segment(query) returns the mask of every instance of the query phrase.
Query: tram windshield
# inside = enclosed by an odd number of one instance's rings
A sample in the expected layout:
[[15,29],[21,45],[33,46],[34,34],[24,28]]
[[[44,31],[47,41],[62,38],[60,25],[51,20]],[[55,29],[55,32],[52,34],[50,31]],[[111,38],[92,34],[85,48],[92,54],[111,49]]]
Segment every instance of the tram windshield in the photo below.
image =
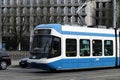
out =
[[45,35],[35,35],[33,38],[32,49],[31,50],[31,54],[30,58],[38,59],[43,58],[49,58],[59,56],[61,52],[60,49],[60,42],[61,42],[60,38],[54,37],[55,36]]

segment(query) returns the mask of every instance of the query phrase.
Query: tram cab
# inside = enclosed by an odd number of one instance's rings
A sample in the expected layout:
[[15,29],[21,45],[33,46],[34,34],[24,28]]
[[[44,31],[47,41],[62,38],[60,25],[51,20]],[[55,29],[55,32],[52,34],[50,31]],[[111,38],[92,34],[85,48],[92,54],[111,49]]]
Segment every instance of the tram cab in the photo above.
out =
[[[33,59],[39,62],[40,60],[40,63],[48,63],[50,59],[55,58],[61,56],[61,41],[60,34],[56,31],[54,30],[56,29],[51,28],[50,24],[49,27],[50,28],[45,28],[43,24],[43,26],[41,25],[37,27],[36,27],[34,31],[33,41],[32,42],[30,54],[30,56],[31,54],[30,59]],[[60,25],[54,25],[56,27]],[[54,36],[57,35],[59,36]],[[41,62],[42,61],[44,62]]]

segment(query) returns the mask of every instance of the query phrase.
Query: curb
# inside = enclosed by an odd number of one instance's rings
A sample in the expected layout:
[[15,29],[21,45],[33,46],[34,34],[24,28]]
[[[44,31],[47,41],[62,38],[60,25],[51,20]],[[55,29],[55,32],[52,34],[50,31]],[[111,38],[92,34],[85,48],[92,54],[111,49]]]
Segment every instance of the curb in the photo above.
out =
[[14,68],[16,67],[19,67],[19,65],[13,65],[9,66]]

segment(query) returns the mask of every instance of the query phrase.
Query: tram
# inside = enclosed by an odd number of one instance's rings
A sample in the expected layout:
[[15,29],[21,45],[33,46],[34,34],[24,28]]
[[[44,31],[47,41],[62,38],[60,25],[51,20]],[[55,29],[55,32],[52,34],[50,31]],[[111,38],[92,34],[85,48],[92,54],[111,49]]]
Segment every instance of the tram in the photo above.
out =
[[119,32],[117,29],[116,36],[115,35],[115,31],[116,30],[112,29],[92,28],[84,26],[85,27],[75,26],[66,25],[56,24],[43,24],[36,26],[34,29],[34,34],[32,39],[32,43],[30,52],[30,56],[28,62],[30,66],[30,67],[39,69],[48,70],[62,70],[79,69],[94,68],[111,67],[115,67],[120,65],[119,59],[120,61],[119,50]]

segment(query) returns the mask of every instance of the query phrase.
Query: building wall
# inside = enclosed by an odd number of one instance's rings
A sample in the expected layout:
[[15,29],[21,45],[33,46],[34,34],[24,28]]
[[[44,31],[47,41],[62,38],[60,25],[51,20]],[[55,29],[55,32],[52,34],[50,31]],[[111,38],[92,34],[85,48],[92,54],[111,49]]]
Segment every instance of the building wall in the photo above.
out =
[[87,6],[81,10],[79,15],[80,15],[81,18],[78,17],[78,15],[76,15],[76,11],[77,11],[79,6],[80,8],[86,0],[0,0],[0,27],[2,28],[3,34],[2,32],[3,37],[7,37],[12,36],[11,32],[11,28],[14,26],[18,27],[18,31],[21,26],[27,27],[26,31],[23,33],[27,36],[31,35],[30,34],[31,28],[32,30],[34,26],[43,23],[57,23],[75,25],[84,25],[91,26],[102,25],[110,27],[112,26],[112,5],[112,0],[99,0],[91,1],[87,2]]

